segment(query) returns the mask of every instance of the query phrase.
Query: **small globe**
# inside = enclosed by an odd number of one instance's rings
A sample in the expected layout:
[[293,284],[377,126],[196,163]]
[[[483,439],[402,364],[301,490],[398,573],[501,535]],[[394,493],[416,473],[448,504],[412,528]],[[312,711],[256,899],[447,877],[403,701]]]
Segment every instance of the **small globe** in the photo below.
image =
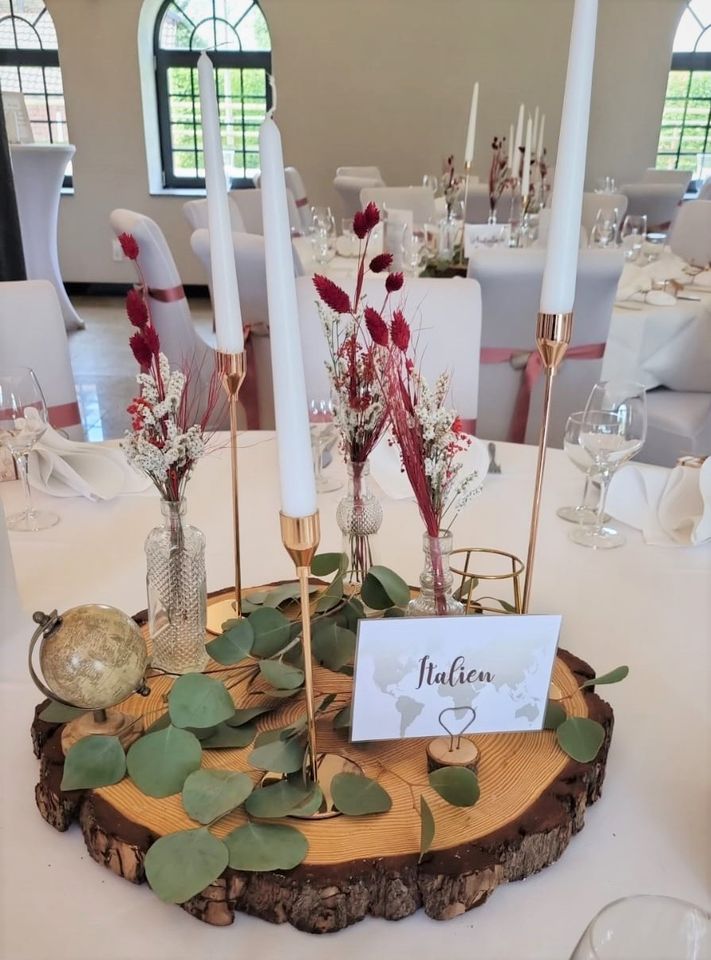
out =
[[104,709],[121,702],[141,686],[148,659],[145,641],[136,623],[127,615],[118,609],[107,605],[91,604],[73,608],[62,614],[60,624],[41,642],[39,659],[46,686],[59,698],[77,707],[93,710]]

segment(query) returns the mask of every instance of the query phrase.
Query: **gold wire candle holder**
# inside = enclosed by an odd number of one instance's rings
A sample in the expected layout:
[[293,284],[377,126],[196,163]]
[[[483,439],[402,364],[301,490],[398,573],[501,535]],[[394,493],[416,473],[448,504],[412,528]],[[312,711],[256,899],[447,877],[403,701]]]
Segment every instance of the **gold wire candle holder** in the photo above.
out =
[[[474,593],[482,583],[497,585],[510,585],[512,601],[504,601],[514,609],[509,612],[523,613],[522,600],[521,579],[524,569],[524,562],[513,554],[502,550],[490,548],[467,547],[454,550],[451,555],[451,572],[461,578],[460,583],[455,595],[464,605],[466,614],[485,613],[501,614],[506,608],[502,606],[502,599],[489,596],[474,597]],[[485,569],[486,558],[493,558],[505,568],[502,572],[491,572]]]

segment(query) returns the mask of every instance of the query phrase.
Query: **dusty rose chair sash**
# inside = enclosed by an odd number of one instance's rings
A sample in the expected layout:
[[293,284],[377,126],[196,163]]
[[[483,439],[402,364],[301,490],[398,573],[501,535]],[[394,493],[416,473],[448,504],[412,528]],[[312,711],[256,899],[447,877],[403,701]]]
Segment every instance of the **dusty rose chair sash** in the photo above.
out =
[[297,208],[302,208],[308,204],[308,198],[305,196],[294,200]]
[[81,423],[81,417],[78,403],[76,401],[48,407],[48,417],[50,425],[56,429],[62,429],[74,426]]
[[163,303],[175,302],[186,298],[185,292],[182,283],[178,285],[170,288],[161,288],[147,287],[147,293],[151,298]]
[[[524,443],[532,392],[543,370],[543,362],[538,350],[531,351],[512,348],[485,347],[480,352],[480,363],[488,364],[510,363],[513,368],[523,371],[517,395],[507,438],[509,442]],[[566,352],[564,360],[589,359],[599,359],[604,356],[605,343],[572,346]]]

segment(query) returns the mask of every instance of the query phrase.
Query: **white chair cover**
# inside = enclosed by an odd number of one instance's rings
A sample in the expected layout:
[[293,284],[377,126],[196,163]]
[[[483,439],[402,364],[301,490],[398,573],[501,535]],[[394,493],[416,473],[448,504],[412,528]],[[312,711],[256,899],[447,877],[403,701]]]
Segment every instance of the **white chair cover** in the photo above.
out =
[[372,178],[337,175],[333,182],[334,188],[339,195],[342,206],[342,214],[344,218],[352,219],[357,211],[361,209],[360,202],[360,197],[362,189],[385,186],[380,178]]
[[[535,340],[536,317],[539,309],[545,251],[531,248],[512,250],[474,250],[469,260],[469,275],[479,280],[482,293],[482,362],[480,370],[480,393],[478,434],[488,439],[503,440],[512,435],[511,429],[528,358],[537,355]],[[562,446],[565,421],[571,413],[583,409],[592,386],[600,377],[602,358],[584,356],[596,351],[583,348],[605,345],[617,287],[624,261],[622,251],[588,249],[580,251],[574,321],[570,353],[556,377],[551,415],[550,446]],[[525,440],[529,443],[537,443],[540,424],[544,378],[540,375],[532,391],[528,418],[525,422]],[[487,362],[487,353],[494,350],[516,354],[499,362]],[[572,357],[575,352],[583,357]]]
[[[487,223],[490,214],[489,191],[488,183],[474,183],[470,180],[467,196],[466,212],[465,219],[467,223]],[[497,204],[496,209],[497,222],[501,224],[509,222],[511,213],[511,194],[508,190],[503,193]],[[459,194],[463,200],[463,192]]]
[[628,205],[627,195],[616,193],[603,193],[585,192],[583,196],[582,217],[581,222],[587,233],[589,235],[596,221],[599,210],[611,211],[616,209],[618,214],[618,227],[621,227]]
[[28,616],[23,613],[17,585],[11,548],[8,535],[3,505],[0,500],[0,608],[2,612],[3,626],[3,633],[6,643],[14,639],[14,635],[22,626],[29,627],[30,620]]
[[691,172],[685,170],[650,168],[646,169],[642,177],[642,183],[656,183],[682,185],[685,192],[691,180]]
[[708,177],[703,183],[699,191],[697,199],[700,200],[711,200],[711,177]]
[[[208,222],[207,199],[199,199],[186,202],[183,206],[183,215],[193,231],[202,228],[208,228]],[[232,232],[246,232],[246,230],[242,216],[236,203],[229,203],[229,209]]]
[[[537,248],[543,248],[547,246],[547,242],[550,225],[551,212],[551,208],[545,208],[540,211],[539,218],[539,229],[538,238],[533,246]],[[581,249],[588,246],[588,233],[586,229],[581,226],[579,248]]]
[[300,231],[304,236],[309,233],[311,226],[310,206],[305,186],[302,178],[298,170],[292,166],[285,167],[285,179],[287,188],[293,196],[298,213],[300,222]]
[[377,166],[339,166],[336,171],[336,176],[352,177],[374,179],[380,181],[380,185],[386,185],[380,170]]
[[[472,427],[477,417],[479,360],[481,325],[481,295],[477,282],[459,279],[408,278],[402,292],[403,309],[417,343],[418,358],[423,374],[431,385],[443,370],[452,373],[451,403],[465,422],[465,427]],[[311,277],[301,277],[296,280],[303,355],[307,390],[310,396],[327,396],[330,391],[325,365],[328,355],[326,340],[317,309],[317,296]],[[384,293],[383,278],[368,278],[364,283],[364,293],[371,304],[381,307]]]
[[652,231],[658,229],[667,230],[675,218],[685,192],[685,185],[676,183],[639,183],[623,185],[619,190],[628,197],[627,215],[647,215],[648,230]]
[[[110,216],[111,226],[117,236],[124,232],[133,235],[139,246],[138,264],[143,274],[148,290],[152,321],[160,339],[161,349],[172,365],[189,370],[188,395],[192,416],[196,422],[201,419],[206,409],[215,371],[215,351],[201,338],[193,324],[189,306],[183,290],[177,267],[161,229],[153,220],[139,213],[123,209],[115,209]],[[219,398],[209,424],[212,429],[226,429],[229,425],[226,400],[219,390]]]
[[646,442],[639,456],[640,461],[671,467],[675,465],[678,458],[685,455],[707,456],[711,450],[711,393],[677,392],[661,387],[647,393],[648,417],[648,428]]
[[[241,229],[248,233],[263,235],[261,189],[249,189],[232,189],[228,194],[230,200],[237,208],[241,217],[243,225]],[[291,190],[287,189],[287,202],[290,227],[293,233],[298,234],[302,233],[301,219]],[[232,224],[235,230],[235,223],[233,219]]]
[[380,210],[405,210],[412,211],[413,224],[422,224],[433,221],[435,214],[435,202],[432,190],[426,187],[411,186],[401,187],[389,187],[370,187],[362,189],[360,193],[360,203],[363,208],[370,202],[374,202]]
[[689,263],[701,267],[708,268],[711,263],[711,200],[697,200],[682,204],[672,229],[669,242],[673,253],[680,257]]
[[[48,409],[50,424],[71,439],[84,440],[84,435],[71,365],[64,319],[55,288],[48,280],[31,280],[0,283],[0,365],[9,367],[20,366],[33,368],[42,389]],[[130,329],[127,325],[126,336],[130,336]]]

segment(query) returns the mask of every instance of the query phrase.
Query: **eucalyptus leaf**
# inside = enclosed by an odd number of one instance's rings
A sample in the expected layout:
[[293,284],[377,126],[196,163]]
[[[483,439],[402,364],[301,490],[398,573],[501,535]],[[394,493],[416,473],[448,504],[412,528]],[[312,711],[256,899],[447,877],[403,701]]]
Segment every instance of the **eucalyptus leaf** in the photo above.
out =
[[316,708],[316,715],[323,713],[329,708],[336,698],[337,694],[333,693],[325,695]]
[[567,713],[560,703],[548,699],[544,719],[544,729],[554,731],[566,720]]
[[254,641],[251,654],[258,657],[268,657],[272,656],[282,649],[289,642],[290,636],[291,622],[279,611],[270,607],[261,607],[249,616],[249,621],[254,633]]
[[201,740],[201,746],[206,749],[243,748],[252,743],[256,733],[256,726],[252,724],[246,724],[236,727],[224,723],[217,726],[209,737]]
[[202,824],[210,824],[233,810],[248,799],[253,789],[252,780],[247,774],[218,769],[199,769],[190,774],[185,781],[182,792],[182,804],[188,816]]
[[48,723],[55,723],[59,724],[68,722],[86,713],[86,709],[65,705],[51,699],[49,703],[39,714],[39,719]]
[[361,591],[361,598],[368,607],[375,610],[384,610],[394,606],[404,606],[410,601],[410,589],[403,579],[393,571],[383,566],[373,565],[369,570],[363,583]]
[[588,680],[581,684],[580,689],[597,686],[597,685],[612,684],[617,683],[625,679],[629,673],[629,667],[626,665],[622,665],[605,674]]
[[250,823],[234,830],[223,839],[229,853],[229,865],[232,869],[259,872],[292,869],[304,860],[308,852],[308,843],[305,836],[298,830],[287,825],[273,824]]
[[315,576],[324,577],[336,572],[342,574],[346,572],[348,565],[348,558],[346,554],[342,553],[324,553],[315,556],[311,564],[311,573]]
[[278,689],[293,690],[302,686],[304,682],[304,673],[301,669],[291,666],[280,661],[268,660],[262,660],[259,664],[259,669],[261,674],[268,683]]
[[270,743],[264,743],[254,748],[251,753],[249,759],[250,764],[258,769],[282,773],[291,773],[301,770],[306,752],[306,745],[302,737],[292,737],[286,740],[278,739]]
[[352,597],[344,606],[341,612],[343,619],[342,625],[355,633],[358,628],[358,622],[366,616],[365,609],[361,600],[356,597]]
[[353,660],[355,654],[356,638],[353,632],[337,625],[334,621],[319,621],[314,628],[312,640],[312,649],[313,655],[319,664],[333,671],[337,671]]
[[334,806],[341,812],[347,815],[356,816],[373,814],[386,812],[391,809],[392,801],[388,793],[375,781],[363,775],[347,772],[334,775],[331,785],[331,790]]
[[517,612],[515,606],[508,602],[501,599],[496,600],[501,606],[507,614],[508,613],[514,614]]
[[327,612],[332,609],[340,603],[343,597],[344,589],[344,581],[342,575],[337,575],[318,599],[316,607],[317,611],[322,612]]
[[345,729],[351,726],[352,703],[349,703],[339,711],[336,714],[333,721],[333,727],[336,729]]
[[176,678],[168,697],[168,705],[171,722],[174,726],[184,728],[202,728],[214,726],[232,717],[234,713],[234,704],[223,682],[203,674],[191,673]]
[[[287,601],[300,601],[300,584],[297,582],[291,582],[277,587],[270,591],[264,601],[264,606],[276,608]],[[309,586],[309,595],[316,593],[319,588],[315,586]]]
[[144,730],[144,735],[165,729],[170,725],[170,715],[166,712],[158,718]]
[[324,802],[324,796],[318,784],[310,784],[309,792],[305,800],[299,805],[293,808],[290,814],[292,817],[308,819],[321,810]]
[[141,791],[150,796],[160,798],[176,794],[181,790],[188,775],[201,766],[202,749],[197,738],[190,732],[171,725],[165,729],[145,735],[131,745],[127,755],[127,768],[130,776]]
[[556,734],[559,745],[564,752],[575,760],[583,763],[590,762],[595,759],[605,739],[605,732],[601,724],[588,718],[574,717],[569,717],[556,729]]
[[205,827],[177,832],[160,838],[149,848],[144,861],[146,877],[151,887],[161,900],[171,903],[183,903],[202,891],[217,879],[228,865],[229,852],[225,843],[212,835]]
[[406,615],[404,610],[398,607],[390,607],[384,611],[383,618],[401,618]]
[[238,727],[248,723],[254,719],[262,715],[271,711],[274,707],[266,706],[262,706],[251,708],[236,708],[232,717],[225,721],[229,726]]
[[465,807],[473,806],[477,802],[480,793],[477,775],[467,768],[444,767],[435,770],[429,774],[429,784],[445,801],[454,806]]
[[311,784],[306,784],[302,781],[281,780],[276,783],[256,790],[249,796],[245,804],[245,808],[249,816],[270,819],[286,817],[296,808],[301,807],[309,800],[313,792]]
[[466,576],[458,589],[454,593],[455,599],[465,602],[473,591],[479,586],[479,579],[472,576]]
[[420,816],[421,820],[420,843],[420,851],[419,860],[421,861],[425,854],[430,850],[435,834],[435,824],[432,812],[424,796],[420,795]]
[[126,773],[126,754],[117,736],[90,735],[81,739],[71,746],[66,754],[60,790],[65,791],[92,788],[111,785],[120,781]]
[[254,632],[249,619],[243,618],[234,622],[234,624],[206,645],[207,651],[214,661],[224,665],[233,665],[239,663],[250,655],[254,642]]

